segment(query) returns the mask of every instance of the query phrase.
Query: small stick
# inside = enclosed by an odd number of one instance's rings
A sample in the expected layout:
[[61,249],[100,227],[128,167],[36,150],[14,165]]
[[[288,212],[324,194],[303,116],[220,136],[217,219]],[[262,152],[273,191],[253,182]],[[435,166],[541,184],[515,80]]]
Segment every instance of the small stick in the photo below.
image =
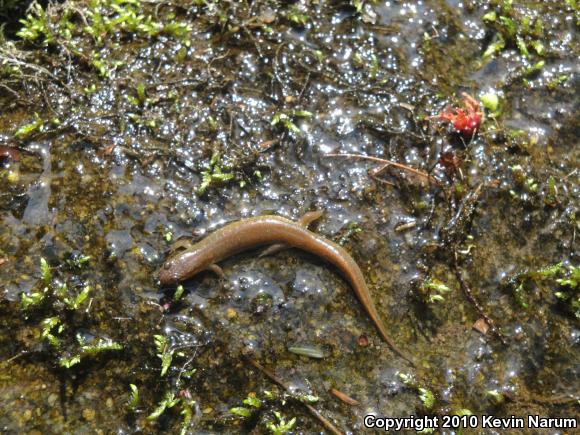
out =
[[23,351],[2,362],[2,364],[8,364],[25,355],[29,353],[29,351],[25,350],[23,350]]
[[367,171],[371,179],[375,180],[375,181],[395,187],[395,184],[391,182],[384,180],[383,179],[378,177],[378,174],[390,166],[387,164],[383,164],[380,168],[374,169],[370,169]]
[[[246,357],[245,356],[245,360],[252,366],[260,371],[273,382],[279,386],[286,391],[290,393],[290,389],[288,385],[274,374],[252,358]],[[335,435],[345,435],[338,429],[328,420],[313,407],[305,402],[299,402],[304,406],[305,406],[312,415],[328,430]]]
[[268,140],[263,142],[258,145],[258,148],[261,150],[258,152],[264,152],[270,149],[271,147],[279,142],[279,139],[271,139],[273,140]]
[[460,284],[462,290],[466,297],[476,309],[481,317],[482,317],[489,326],[492,332],[494,333],[504,346],[507,346],[507,342],[505,338],[495,323],[484,310],[471,291],[464,279],[457,261],[457,254],[458,253],[454,252],[455,261],[454,262],[454,269],[456,277]]
[[397,232],[402,232],[416,227],[417,223],[416,221],[408,221],[410,222],[400,224],[395,226],[394,231]]
[[[355,154],[351,154],[331,153],[324,156],[331,157],[338,157],[353,158],[372,161],[381,163],[386,166],[392,166],[396,168],[410,172],[414,174],[425,178],[436,183],[436,184],[440,184],[439,180],[432,176],[424,172],[406,165],[386,159],[369,156]],[[381,168],[382,171],[385,168]]]
[[577,404],[580,398],[569,395],[562,394],[550,397],[546,397],[535,395],[531,393],[526,393],[530,398],[520,398],[516,395],[512,393],[508,392],[502,392],[510,401],[524,403],[534,403],[544,405],[560,405]]

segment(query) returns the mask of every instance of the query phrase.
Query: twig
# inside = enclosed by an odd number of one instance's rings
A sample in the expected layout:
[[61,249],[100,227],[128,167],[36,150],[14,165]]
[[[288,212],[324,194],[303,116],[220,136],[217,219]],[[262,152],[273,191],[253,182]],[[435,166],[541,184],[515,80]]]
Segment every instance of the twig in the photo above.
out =
[[[10,52],[6,49],[0,49],[0,63],[5,64],[10,64],[19,67],[31,69],[40,75],[46,76],[52,79],[53,81],[58,83],[70,93],[73,93],[71,88],[65,83],[53,74],[47,69],[41,66],[35,64],[22,61],[15,57],[14,53]],[[38,80],[38,77],[34,77],[34,78]]]
[[259,151],[260,153],[268,151],[271,147],[279,143],[279,139],[271,139],[273,140],[268,140],[263,142],[258,145]]
[[563,393],[551,396],[545,396],[536,394],[532,392],[526,387],[523,385],[518,385],[518,392],[503,392],[507,399],[513,402],[524,403],[534,403],[544,405],[562,405],[577,404],[580,399],[580,396],[569,393]]
[[8,364],[25,355],[29,353],[29,351],[25,350],[24,350],[1,363],[6,364]]
[[302,98],[309,84],[310,80],[311,73],[309,71],[304,81],[304,84],[301,91],[300,92],[297,100],[300,101]]
[[507,346],[507,342],[504,336],[499,329],[495,324],[494,320],[488,315],[473,294],[470,288],[463,277],[461,270],[458,263],[457,256],[457,252],[454,252],[454,272],[462,290],[466,297],[476,309],[481,317],[483,318],[489,326],[492,332],[494,333],[504,346]]
[[381,168],[373,169],[369,169],[367,172],[369,176],[372,179],[377,182],[389,185],[394,187],[395,185],[394,183],[390,182],[379,177],[378,176],[379,172],[380,173],[389,167],[389,164],[385,164],[380,167]]
[[283,95],[285,96],[286,92],[285,91],[284,81],[281,79],[280,75],[278,58],[280,53],[282,49],[285,45],[286,43],[282,42],[277,48],[275,53],[274,58],[273,66],[274,76],[278,82]]
[[460,242],[457,235],[461,235],[465,234],[467,225],[470,225],[477,205],[478,199],[484,185],[480,183],[475,190],[471,192],[460,204],[457,210],[444,229],[446,234],[444,239],[447,239],[447,246],[449,246],[449,250],[453,257],[453,264],[454,272],[462,290],[467,299],[475,308],[479,314],[489,326],[491,330],[498,338],[504,346],[507,346],[507,341],[490,316],[485,311],[482,306],[473,294],[462,274],[458,259],[460,253],[457,246]]
[[385,166],[380,169],[382,170],[388,166],[392,166],[399,169],[407,171],[427,179],[427,180],[435,182],[438,186],[441,183],[434,177],[424,172],[406,165],[386,159],[369,156],[354,154],[330,153],[332,154],[326,154],[325,157],[339,157],[352,158],[372,161],[380,163]]
[[[260,371],[273,382],[279,386],[287,392],[290,393],[290,388],[284,381],[279,378],[273,373],[264,367],[259,363],[251,358],[247,357],[243,358],[252,366]],[[304,406],[308,409],[308,410],[327,430],[336,435],[345,435],[340,430],[335,427],[332,423],[321,414],[313,407],[307,403],[299,402]]]
[[16,99],[20,99],[20,95],[14,90],[8,86],[0,83],[0,87],[11,93]]
[[230,50],[227,50],[223,55],[219,55],[213,58],[207,63],[207,67],[206,67],[208,75],[208,76],[213,78],[211,71],[212,65],[214,62],[219,60],[227,58],[230,54]]

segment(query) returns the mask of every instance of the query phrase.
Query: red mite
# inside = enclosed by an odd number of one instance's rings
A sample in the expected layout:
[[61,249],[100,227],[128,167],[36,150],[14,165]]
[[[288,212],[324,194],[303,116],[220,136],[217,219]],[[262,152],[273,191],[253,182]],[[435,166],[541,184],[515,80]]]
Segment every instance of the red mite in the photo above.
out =
[[434,117],[435,118],[442,121],[448,121],[452,123],[455,130],[465,136],[473,136],[480,125],[483,117],[483,113],[480,109],[479,102],[468,94],[462,92],[464,108],[452,107],[448,107],[439,114]]

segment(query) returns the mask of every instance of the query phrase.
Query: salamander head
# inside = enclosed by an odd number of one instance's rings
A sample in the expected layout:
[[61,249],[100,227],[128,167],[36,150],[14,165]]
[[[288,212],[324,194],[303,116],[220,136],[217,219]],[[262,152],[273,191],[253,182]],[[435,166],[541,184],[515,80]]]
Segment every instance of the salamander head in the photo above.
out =
[[192,277],[207,267],[207,265],[202,263],[198,250],[193,249],[187,251],[178,253],[170,257],[162,266],[159,271],[159,278],[162,285],[173,285]]
[[159,271],[159,278],[162,285],[170,285],[175,284],[179,281],[178,276],[176,272],[176,268],[173,260],[169,259],[164,263]]

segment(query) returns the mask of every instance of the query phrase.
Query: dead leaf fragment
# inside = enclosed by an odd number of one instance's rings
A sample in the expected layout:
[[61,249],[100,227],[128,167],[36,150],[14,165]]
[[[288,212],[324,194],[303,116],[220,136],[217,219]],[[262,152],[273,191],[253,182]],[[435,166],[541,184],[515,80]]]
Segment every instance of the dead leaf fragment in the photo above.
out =
[[328,391],[340,400],[345,403],[352,406],[356,406],[360,404],[358,401],[350,397],[344,393],[334,388],[332,388]]
[[484,318],[480,318],[473,324],[473,328],[477,331],[484,335],[488,332],[489,328],[489,325]]

